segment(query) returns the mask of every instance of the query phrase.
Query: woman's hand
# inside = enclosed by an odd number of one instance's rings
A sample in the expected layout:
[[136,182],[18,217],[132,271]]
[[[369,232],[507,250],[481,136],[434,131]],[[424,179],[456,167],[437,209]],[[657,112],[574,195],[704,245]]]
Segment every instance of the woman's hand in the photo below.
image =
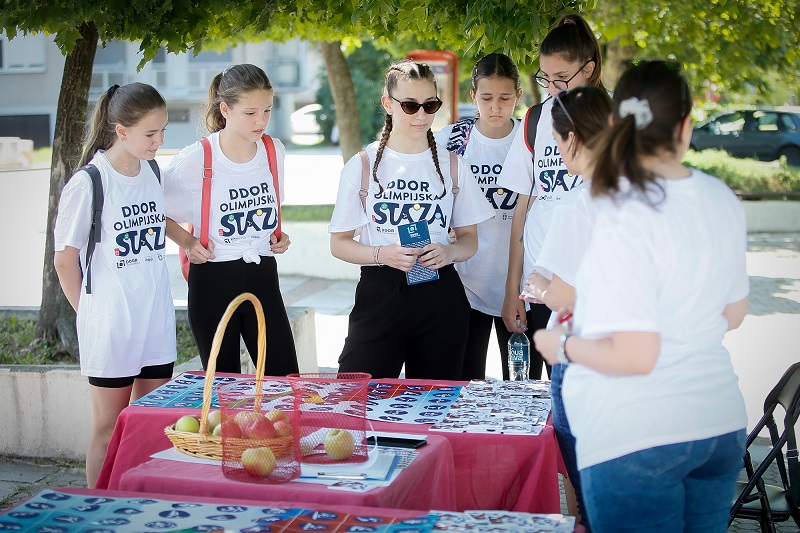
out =
[[523,288],[524,293],[520,295],[519,298],[532,303],[545,303],[545,294],[549,288],[551,283],[549,280],[537,272],[533,272],[526,278],[526,282]]
[[203,247],[199,239],[193,237],[190,245],[184,249],[185,252],[191,264],[203,264],[210,260],[215,258],[213,253],[214,247],[213,241],[209,241],[208,248]]
[[452,263],[453,261],[449,254],[450,247],[442,244],[438,242],[434,242],[424,247],[419,250],[419,262],[424,266],[433,269],[439,269]]
[[[518,291],[514,291],[514,294],[506,294],[501,312],[501,316],[508,332],[524,333],[527,326],[527,320],[525,306],[524,302],[519,298]],[[516,326],[518,320],[520,323],[521,327]]]
[[271,234],[270,239],[270,248],[274,254],[281,254],[285,252],[288,248],[290,244],[290,240],[288,234],[282,231],[280,239],[273,233]]
[[533,339],[536,348],[542,356],[549,364],[553,365],[558,363],[556,355],[560,342],[560,336],[568,331],[563,326],[557,326],[550,330],[544,329],[539,330],[534,333]]
[[381,246],[377,254],[377,259],[378,263],[406,272],[410,271],[416,262],[420,249],[402,247],[399,242],[388,245]]

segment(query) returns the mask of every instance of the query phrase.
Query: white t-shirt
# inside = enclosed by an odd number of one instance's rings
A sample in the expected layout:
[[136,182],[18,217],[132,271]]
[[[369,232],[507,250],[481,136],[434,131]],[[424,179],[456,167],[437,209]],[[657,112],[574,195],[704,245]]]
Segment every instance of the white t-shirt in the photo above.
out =
[[[512,141],[520,123],[515,120],[513,130],[502,139],[493,139],[481,134],[477,127],[473,125],[463,157],[463,168],[468,169],[465,180],[471,175],[477,183],[495,214],[493,218],[481,222],[478,226],[479,245],[477,253],[469,260],[456,264],[456,268],[464,285],[471,307],[487,315],[500,316],[505,294],[505,280],[508,268],[509,241],[514,210],[518,196],[516,192],[498,186],[497,180]],[[453,126],[449,125],[439,131],[435,136],[440,145],[440,150],[444,150]]]
[[[101,238],[94,250],[91,267],[92,294],[86,294],[85,279],[82,284],[77,316],[77,327],[82,375],[94,377],[126,377],[138,375],[142,367],[166,364],[176,360],[176,341],[175,316],[165,258],[166,231],[162,188],[148,163],[142,160],[139,174],[134,178],[117,173],[104,154],[99,151],[91,162],[99,169],[104,187],[104,201],[101,220]],[[68,181],[62,192],[54,231],[55,251],[62,251],[68,246],[81,250],[81,267],[86,273],[85,254],[91,227],[93,189],[91,179],[87,172],[79,171]]]
[[[473,179],[459,179],[459,194],[453,199],[449,152],[443,148],[436,149],[446,191],[442,199],[435,198],[442,194],[443,186],[434,166],[430,149],[416,154],[399,153],[385,146],[378,171],[382,192],[372,177],[372,169],[376,156],[378,142],[373,142],[365,148],[369,158],[369,189],[366,201],[366,214],[359,193],[361,187],[362,161],[359,154],[354,155],[345,165],[342,171],[336,202],[328,230],[331,234],[356,230],[362,244],[373,246],[394,244],[399,241],[397,226],[422,220],[428,223],[431,242],[449,243],[448,229],[478,224],[494,215],[493,211]],[[469,176],[463,165],[459,160],[459,176]]]
[[574,188],[582,183],[580,176],[570,175],[560,155],[552,129],[551,113],[553,102],[552,97],[544,102],[538,124],[533,157],[525,142],[525,129],[524,124],[519,128],[510,148],[498,181],[499,185],[510,189],[520,194],[531,195],[532,181],[535,181],[532,195],[536,197],[532,204],[525,221],[523,238],[524,252],[524,261],[521,282],[532,272],[549,226],[553,208]]
[[[278,217],[277,202],[265,147],[260,140],[256,143],[257,149],[255,157],[246,163],[236,163],[227,158],[220,148],[218,132],[209,135],[212,151],[212,166],[213,170],[209,216],[209,241],[214,243],[214,262],[238,260],[244,257],[247,262],[252,253],[262,256],[273,256],[269,240],[277,225]],[[166,207],[167,216],[179,223],[186,222],[193,224],[195,237],[200,237],[203,169],[203,145],[198,141],[180,151],[164,172]],[[282,202],[284,189],[284,166],[285,148],[278,139],[273,138],[276,150],[279,188]]]
[[591,240],[592,230],[596,214],[596,208],[591,196],[590,189],[585,182],[576,187],[553,210],[550,226],[545,237],[535,265],[534,270],[548,279],[552,279],[554,274],[575,288],[578,269]]
[[725,307],[749,295],[749,279],[746,272],[746,224],[743,206],[727,186],[717,179],[695,170],[689,178],[658,181],[666,191],[666,200],[654,209],[636,198],[597,201],[597,216],[591,242],[578,272],[574,327],[583,337],[604,338],[615,332],[656,332],[660,334],[660,352],[655,367],[649,375],[617,377],[600,374],[576,363],[568,366],[562,395],[573,432],[577,439],[578,467],[584,468],[634,452],[658,446],[709,438],[745,428],[747,421],[743,398],[728,353],[721,343],[728,327],[722,314]]

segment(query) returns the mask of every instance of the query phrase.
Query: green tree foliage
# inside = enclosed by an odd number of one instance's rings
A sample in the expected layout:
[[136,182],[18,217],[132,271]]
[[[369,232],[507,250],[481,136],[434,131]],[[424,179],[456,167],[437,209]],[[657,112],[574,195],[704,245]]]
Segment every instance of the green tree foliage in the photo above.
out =
[[622,0],[598,0],[589,7],[587,18],[599,35],[601,44],[607,47],[618,46],[630,49],[629,58],[664,58],[677,60],[682,63],[695,91],[713,85],[723,94],[729,91],[743,92],[752,90],[766,95],[772,90],[764,73],[775,72],[782,74],[783,82],[797,89],[800,81],[797,74],[800,63],[800,5],[794,0],[692,0],[679,2],[672,0],[641,0],[634,2]]

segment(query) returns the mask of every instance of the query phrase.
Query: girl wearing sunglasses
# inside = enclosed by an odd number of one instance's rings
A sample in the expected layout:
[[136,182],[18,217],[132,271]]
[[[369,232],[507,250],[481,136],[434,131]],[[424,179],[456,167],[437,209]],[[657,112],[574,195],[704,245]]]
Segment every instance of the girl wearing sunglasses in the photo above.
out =
[[[434,75],[428,64],[404,61],[389,66],[381,103],[386,113],[385,125],[379,140],[366,147],[364,157],[358,153],[344,166],[330,226],[332,254],[339,259],[362,266],[354,307],[350,314],[348,333],[339,361],[342,372],[367,372],[376,378],[397,378],[405,364],[405,377],[458,380],[461,376],[462,360],[466,342],[470,307],[462,284],[452,263],[464,261],[474,255],[478,247],[477,224],[494,215],[474,180],[459,180],[459,191],[455,194],[448,151],[437,148],[431,128],[435,112],[441,107]],[[431,243],[420,249],[400,246],[398,226],[423,221],[428,225]],[[409,285],[406,275],[417,262],[438,272],[438,279]],[[452,226],[458,240],[451,244],[448,233]]]
[[[538,329],[545,327],[550,316],[550,308],[540,303],[530,304],[526,312],[526,303],[518,298],[524,278],[532,272],[550,221],[552,210],[566,194],[581,183],[581,177],[570,174],[562,158],[552,131],[551,113],[554,103],[551,97],[529,110],[513,141],[498,181],[499,185],[520,194],[513,214],[509,254],[509,262],[502,315],[506,328],[510,331],[521,332],[527,330],[529,337]],[[597,41],[586,21],[578,15],[566,15],[547,35],[540,45],[540,68],[536,75],[537,84],[548,90],[550,97],[565,89],[588,85],[600,86],[601,55]],[[531,344],[530,378],[541,379],[542,357]]]
[[461,380],[485,379],[486,358],[492,327],[494,326],[502,360],[503,377],[508,380],[507,345],[510,333],[503,324],[501,313],[505,293],[503,285],[497,281],[506,278],[509,240],[513,212],[517,199],[517,193],[498,186],[497,179],[519,125],[519,121],[511,117],[522,94],[518,69],[508,56],[496,52],[479,59],[472,71],[472,86],[470,94],[479,111],[479,116],[462,119],[436,133],[437,140],[449,150],[461,156],[468,172],[464,179],[475,179],[495,213],[495,217],[480,223],[478,252],[469,260],[456,265],[471,305],[469,332]]

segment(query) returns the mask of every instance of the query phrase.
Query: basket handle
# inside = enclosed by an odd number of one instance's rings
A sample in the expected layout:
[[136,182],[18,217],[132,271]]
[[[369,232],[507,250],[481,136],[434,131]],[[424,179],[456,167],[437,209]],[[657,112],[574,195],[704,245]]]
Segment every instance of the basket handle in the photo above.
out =
[[228,322],[241,303],[249,301],[253,304],[256,314],[258,331],[257,348],[258,352],[255,372],[256,378],[256,385],[254,409],[258,409],[261,403],[266,352],[266,325],[262,305],[256,296],[251,293],[242,293],[230,302],[219,322],[213,339],[204,382],[203,399],[199,433],[208,435],[207,420],[210,409],[213,385],[217,358]]

